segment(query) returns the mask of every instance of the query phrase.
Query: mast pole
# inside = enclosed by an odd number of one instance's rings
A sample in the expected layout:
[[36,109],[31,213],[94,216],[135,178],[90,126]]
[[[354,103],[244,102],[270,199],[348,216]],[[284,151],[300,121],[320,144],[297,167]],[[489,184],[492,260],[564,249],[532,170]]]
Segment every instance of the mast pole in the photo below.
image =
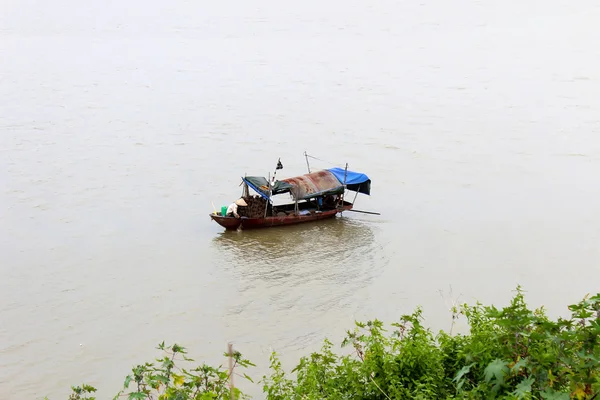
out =
[[348,163],[346,163],[345,166],[344,181],[343,183],[344,191],[341,196],[341,204],[340,208],[343,208],[344,204],[344,198],[346,190],[347,171],[348,167]]
[[269,173],[269,177],[268,181],[269,187],[269,194],[265,210],[265,219],[267,216],[268,206],[271,200],[273,188],[276,176],[277,170],[282,169],[284,169],[279,157],[272,180],[271,181],[270,172]]
[[344,182],[344,188],[346,185],[347,175],[348,163],[346,163],[345,166]]
[[360,189],[360,184],[359,187],[358,187],[354,198],[352,204],[354,205]]
[[310,167],[308,159],[308,154],[307,156],[306,150],[304,153],[306,160],[308,171],[308,173],[311,173]]
[[[266,202],[264,217],[265,218],[267,217],[268,207],[272,194],[272,187],[270,183],[269,184],[269,195]],[[270,171],[269,174],[269,181],[267,182],[270,182]]]

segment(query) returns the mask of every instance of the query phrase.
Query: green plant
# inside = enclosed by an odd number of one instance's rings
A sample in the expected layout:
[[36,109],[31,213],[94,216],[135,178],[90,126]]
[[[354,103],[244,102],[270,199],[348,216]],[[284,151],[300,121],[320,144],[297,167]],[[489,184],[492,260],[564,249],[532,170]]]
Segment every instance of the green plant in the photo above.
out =
[[326,340],[321,352],[302,358],[294,370],[297,374],[295,382],[285,378],[280,365],[276,363],[272,377],[263,379],[265,392],[269,399],[311,399],[315,398],[342,399],[473,399],[494,398],[517,399],[595,399],[600,392],[600,295],[584,298],[580,303],[569,306],[572,313],[571,318],[552,321],[546,316],[543,308],[531,310],[527,307],[522,290],[520,286],[509,305],[501,309],[477,303],[473,306],[463,305],[457,310],[457,315],[466,317],[471,331],[464,335],[452,335],[443,331],[434,336],[431,331],[423,327],[421,310],[417,309],[413,314],[402,316],[391,335],[387,334],[381,321],[357,322],[354,331],[349,331],[341,346],[353,346],[353,355],[338,356],[331,351],[332,344]]
[[[144,363],[133,368],[132,373],[125,378],[123,389],[113,399],[125,398],[129,400],[141,399],[154,400],[217,400],[245,399],[250,398],[238,389],[229,385],[230,379],[230,374],[235,373],[236,368],[245,368],[255,365],[243,358],[240,352],[234,352],[224,355],[232,358],[233,364],[231,370],[226,370],[221,367],[216,368],[205,364],[192,368],[182,368],[180,364],[193,362],[194,360],[186,356],[187,352],[185,348],[179,345],[166,346],[163,342],[157,347],[165,353],[163,358],[158,358],[154,362]],[[95,397],[86,397],[90,394],[96,392],[96,388],[85,384],[80,387],[73,387],[69,400],[95,400]],[[251,382],[252,380],[247,374],[240,375]]]
[[[288,377],[276,353],[270,357],[270,373],[261,380],[263,392],[268,400],[332,399],[336,400],[351,399],[382,400],[401,399],[483,399],[590,400],[600,398],[600,294],[586,297],[578,303],[569,306],[571,317],[551,320],[542,308],[531,310],[527,306],[523,292],[519,286],[515,295],[506,307],[485,306],[479,303],[452,307],[453,319],[466,317],[470,329],[467,335],[441,331],[435,335],[423,325],[422,311],[419,307],[411,314],[402,316],[389,332],[381,321],[356,322],[354,329],[347,332],[341,346],[352,351],[342,355],[335,353],[333,343],[325,339],[321,350],[301,358],[291,373],[296,376]],[[125,380],[124,389],[114,398],[166,400],[244,399],[249,397],[229,385],[231,372],[236,368],[254,366],[237,352],[230,355],[235,364],[231,370],[203,365],[190,369],[181,368],[179,364],[193,362],[186,355],[186,350],[179,345],[167,346],[163,343],[158,348],[166,354],[152,363],[136,366]],[[69,400],[94,400],[95,388],[88,385],[73,388]]]

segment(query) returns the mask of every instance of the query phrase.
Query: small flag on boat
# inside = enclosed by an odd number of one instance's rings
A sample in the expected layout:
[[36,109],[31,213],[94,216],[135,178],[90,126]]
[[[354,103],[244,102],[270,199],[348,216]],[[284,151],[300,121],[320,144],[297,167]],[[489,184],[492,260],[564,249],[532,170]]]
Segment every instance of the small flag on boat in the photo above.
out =
[[276,169],[277,170],[283,169],[283,166],[279,158]]

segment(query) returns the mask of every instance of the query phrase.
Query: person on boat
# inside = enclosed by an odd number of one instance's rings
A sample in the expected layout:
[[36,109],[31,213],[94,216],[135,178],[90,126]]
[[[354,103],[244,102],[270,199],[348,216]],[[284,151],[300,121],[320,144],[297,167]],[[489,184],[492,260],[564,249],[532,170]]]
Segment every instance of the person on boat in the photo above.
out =
[[326,209],[332,209],[336,207],[338,195],[326,195],[325,198],[324,204]]
[[240,218],[240,217],[237,211],[238,211],[238,206],[244,206],[242,207],[248,206],[246,202],[242,197],[231,204],[229,206],[226,213],[226,216],[233,216],[236,218]]

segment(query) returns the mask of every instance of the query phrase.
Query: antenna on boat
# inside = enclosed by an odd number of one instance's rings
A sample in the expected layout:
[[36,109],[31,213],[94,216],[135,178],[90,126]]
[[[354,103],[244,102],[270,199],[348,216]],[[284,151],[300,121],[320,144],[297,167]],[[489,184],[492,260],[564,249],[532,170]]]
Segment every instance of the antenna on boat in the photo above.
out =
[[268,196],[265,208],[265,219],[267,216],[268,206],[271,201],[271,200],[273,193],[273,189],[277,171],[281,169],[283,169],[283,165],[281,161],[279,157],[273,176],[271,180],[270,172],[269,171],[268,187],[269,189]]
[[308,173],[311,173],[310,167],[308,159],[308,155],[306,151],[304,153],[306,160],[308,171]]
[[274,173],[272,181],[272,183],[273,185],[275,181],[275,177],[278,170],[283,169],[283,165],[280,160],[280,158],[279,157]]
[[[269,191],[267,200],[265,205],[265,209],[264,218],[268,217],[267,216],[269,202],[271,201],[272,193],[272,187],[269,183]],[[269,173],[269,179],[270,177],[270,171]]]
[[347,180],[348,163],[345,164],[344,177],[343,185],[344,191],[341,195],[341,209],[340,214],[342,214],[343,210],[344,203],[345,199],[345,195],[347,188],[346,182]]

